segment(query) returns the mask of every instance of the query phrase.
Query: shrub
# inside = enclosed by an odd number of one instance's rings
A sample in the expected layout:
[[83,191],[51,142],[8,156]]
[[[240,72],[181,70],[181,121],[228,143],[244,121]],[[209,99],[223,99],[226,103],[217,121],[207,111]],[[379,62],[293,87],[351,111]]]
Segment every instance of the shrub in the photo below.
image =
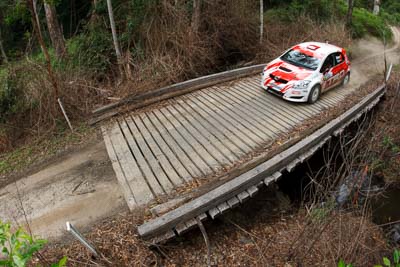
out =
[[92,72],[95,75],[101,74],[109,70],[112,65],[116,60],[115,53],[113,49],[113,45],[111,35],[104,27],[96,26],[92,26],[86,32],[68,40],[67,44],[67,48],[72,66],[82,68]]
[[333,18],[337,18],[338,14],[342,15],[345,8],[345,3],[342,1],[320,0],[318,1],[313,0],[309,0],[303,1],[295,0],[290,3],[277,6],[276,8],[270,9],[267,12],[267,17],[273,16],[286,21],[293,21],[302,16],[308,16],[317,21],[324,21],[329,20]]
[[0,122],[4,122],[8,116],[12,115],[22,110],[24,106],[24,101],[22,96],[22,92],[18,86],[16,81],[14,75],[11,74],[9,69],[0,69]]
[[[395,13],[386,12],[390,10],[387,9],[381,9],[380,13],[380,17],[388,23],[394,25],[399,25],[400,23],[400,11]],[[393,12],[392,11],[392,10],[389,11]],[[400,2],[399,5],[400,7]]]
[[[8,223],[4,223],[0,221],[0,266],[13,267],[22,267],[26,266],[28,262],[32,259],[33,255],[43,248],[47,241],[43,239],[35,239],[21,228],[19,228],[15,231],[11,231],[11,225]],[[64,257],[58,263],[50,265],[53,267],[60,267],[65,266],[67,259],[68,258]]]
[[381,39],[385,38],[387,40],[391,40],[392,36],[392,32],[388,25],[382,17],[373,15],[372,13],[363,8],[355,8],[353,12],[353,22],[352,26],[353,32],[354,37],[358,38],[362,37],[368,33]]
[[[266,16],[268,18],[275,18],[282,21],[287,21],[291,22],[296,21],[301,17],[308,16],[314,20],[318,21],[325,20],[331,20],[344,21],[347,13],[347,6],[344,1],[339,1],[334,4],[334,1],[330,1],[322,0],[318,1],[318,5],[315,5],[315,1],[309,0],[302,2],[296,0],[287,5],[268,10]],[[380,16],[376,16],[364,8],[355,7],[353,11],[353,22],[352,27],[353,37],[360,38],[368,34],[375,36],[381,39],[385,38],[389,41],[392,37],[392,33],[387,23],[393,23],[398,20],[400,21],[400,15],[384,13],[383,11]]]

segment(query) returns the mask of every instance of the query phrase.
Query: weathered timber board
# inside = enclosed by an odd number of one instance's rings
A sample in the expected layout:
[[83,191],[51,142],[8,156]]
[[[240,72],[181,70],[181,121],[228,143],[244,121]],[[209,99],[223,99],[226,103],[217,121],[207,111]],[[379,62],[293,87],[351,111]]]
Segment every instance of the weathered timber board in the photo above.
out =
[[258,75],[240,79],[232,82],[219,84],[178,97],[161,106],[139,113],[128,114],[115,120],[104,132],[110,157],[114,155],[113,165],[127,201],[131,203],[129,207],[133,209],[135,205],[143,205],[161,195],[170,193],[173,189],[188,181],[202,177],[212,175],[221,170],[235,166],[245,157],[256,149],[273,143],[278,137],[289,133],[306,120],[318,115],[326,107],[332,107],[338,104],[346,95],[351,93],[353,89],[343,87],[332,90],[324,95],[318,103],[313,105],[289,103],[266,92],[260,88],[260,78]]
[[[338,129],[348,122],[353,120],[360,114],[371,108],[380,98],[384,94],[385,88],[382,86],[368,95],[359,103],[309,136],[303,139],[296,144],[265,162],[214,189],[175,209],[138,227],[138,232],[143,238],[147,239],[162,233],[173,227],[178,223],[189,220],[201,213],[207,212],[211,207],[217,207],[221,213],[219,208],[233,197],[239,194],[238,198],[240,201],[240,196],[246,188],[250,188],[250,192],[254,191],[255,187],[251,187],[259,184],[261,180],[267,183],[271,183],[270,179],[264,179],[267,177],[279,176],[280,170],[306,153],[326,140]],[[215,210],[214,208],[209,213]]]

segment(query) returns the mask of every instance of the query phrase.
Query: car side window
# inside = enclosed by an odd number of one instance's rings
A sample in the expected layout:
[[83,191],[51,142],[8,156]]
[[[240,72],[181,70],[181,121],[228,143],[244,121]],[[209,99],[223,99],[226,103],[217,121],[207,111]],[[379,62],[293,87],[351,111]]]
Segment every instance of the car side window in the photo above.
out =
[[333,54],[332,54],[328,56],[322,66],[320,72],[323,73],[330,69],[335,65]]
[[342,53],[338,52],[337,53],[333,53],[335,54],[333,55],[335,60],[335,65],[339,65],[340,64],[344,61],[344,57]]

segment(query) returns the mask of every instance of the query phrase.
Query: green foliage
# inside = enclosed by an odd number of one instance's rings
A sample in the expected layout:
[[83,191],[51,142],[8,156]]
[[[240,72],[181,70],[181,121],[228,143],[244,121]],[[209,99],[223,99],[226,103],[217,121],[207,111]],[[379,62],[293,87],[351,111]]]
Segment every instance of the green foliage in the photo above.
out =
[[382,8],[386,10],[392,14],[398,13],[399,15],[400,11],[400,2],[397,0],[384,0],[382,4]]
[[371,12],[363,8],[354,8],[353,15],[353,22],[352,26],[353,32],[354,37],[358,38],[362,37],[368,33],[372,35],[382,39],[391,40],[392,36],[392,32],[386,22],[382,17],[373,15]]
[[336,1],[328,0],[309,0],[303,1],[297,0],[293,0],[279,5],[267,11],[267,17],[276,17],[281,20],[288,21],[295,21],[299,16],[304,15],[309,16],[315,20],[320,21],[325,21],[331,19],[338,19],[338,16],[342,16],[345,5],[344,1],[340,0]]
[[0,6],[4,15],[4,20],[5,24],[9,26],[18,23],[20,20],[24,23],[29,23],[30,21],[30,14],[26,5],[25,1],[19,1],[11,2],[8,0],[2,1],[4,1]]
[[[374,265],[374,267],[400,267],[400,251],[397,249],[395,249],[393,253],[393,262],[388,258],[387,257],[383,257],[382,262],[383,260],[383,265],[377,264],[378,265]],[[350,264],[346,264],[341,258],[337,266],[340,267],[352,267],[352,265]]]
[[[340,0],[336,1],[326,0],[310,0],[302,1],[294,0],[289,3],[281,5],[267,11],[266,17],[271,17],[283,21],[296,21],[300,15],[307,15],[316,20],[321,21],[333,19],[340,20],[345,20],[348,8],[345,1]],[[368,10],[361,6],[366,6],[366,4],[358,3],[353,11],[353,22],[352,26],[353,36],[356,38],[360,38],[368,34],[370,34],[379,38],[389,40],[392,38],[392,33],[387,23],[400,22],[400,13],[387,13],[383,11],[380,16],[375,16]]]
[[157,15],[157,7],[160,0],[130,0],[121,2],[121,6],[127,7],[125,8],[116,8],[116,15],[119,17],[124,18],[124,23],[123,27],[126,28],[120,36],[121,46],[126,47],[133,43],[135,44],[139,42],[142,42],[140,34],[142,27],[146,25],[146,21]]
[[389,24],[395,25],[399,25],[400,23],[400,12],[392,14],[386,11],[386,9],[381,9],[379,16],[385,21]]
[[393,262],[388,258],[387,257],[383,257],[382,262],[383,260],[383,265],[376,265],[373,267],[384,267],[382,266],[389,267],[400,267],[400,251],[397,249],[395,249],[393,253]]
[[13,76],[8,69],[4,68],[5,69],[0,69],[0,122],[4,122],[7,117],[18,112],[23,109],[24,103],[22,95],[22,92],[17,85],[15,80]]
[[1,253],[3,257],[0,260],[0,266],[17,267],[21,267],[26,266],[26,264],[32,257],[34,253],[38,251],[43,247],[47,240],[39,239],[35,239],[20,228],[13,232],[11,230],[11,224],[0,222],[0,245]]
[[336,204],[334,200],[332,199],[331,199],[319,207],[316,207],[311,210],[311,219],[315,222],[322,222],[331,212],[335,207]]
[[352,267],[352,264],[347,264],[344,262],[345,261],[341,259],[338,264],[338,267]]
[[[0,266],[13,267],[24,267],[31,260],[33,255],[37,252],[40,251],[47,242],[46,240],[42,239],[35,239],[21,228],[14,231],[11,230],[11,225],[8,223],[4,223],[0,220]],[[61,267],[66,266],[67,258],[63,257],[59,262],[51,265],[53,267]]]
[[70,59],[73,67],[80,67],[90,71],[94,74],[101,74],[107,71],[116,60],[114,53],[111,33],[99,25],[91,27],[86,32],[68,40],[67,47]]
[[394,143],[394,142],[391,137],[387,136],[385,136],[382,142],[383,146],[390,150],[394,153],[396,153],[400,152],[400,147]]

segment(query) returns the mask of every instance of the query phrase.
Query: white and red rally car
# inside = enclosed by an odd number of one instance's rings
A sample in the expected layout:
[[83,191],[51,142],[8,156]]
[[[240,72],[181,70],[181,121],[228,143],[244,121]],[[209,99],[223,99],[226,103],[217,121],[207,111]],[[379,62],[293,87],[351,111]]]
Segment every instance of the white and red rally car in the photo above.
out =
[[327,43],[312,42],[308,42],[297,45],[286,51],[283,55],[269,63],[263,70],[261,85],[265,90],[281,97],[286,100],[296,102],[306,102],[313,103],[317,101],[322,93],[340,84],[347,84],[350,79],[350,62],[344,49]]

